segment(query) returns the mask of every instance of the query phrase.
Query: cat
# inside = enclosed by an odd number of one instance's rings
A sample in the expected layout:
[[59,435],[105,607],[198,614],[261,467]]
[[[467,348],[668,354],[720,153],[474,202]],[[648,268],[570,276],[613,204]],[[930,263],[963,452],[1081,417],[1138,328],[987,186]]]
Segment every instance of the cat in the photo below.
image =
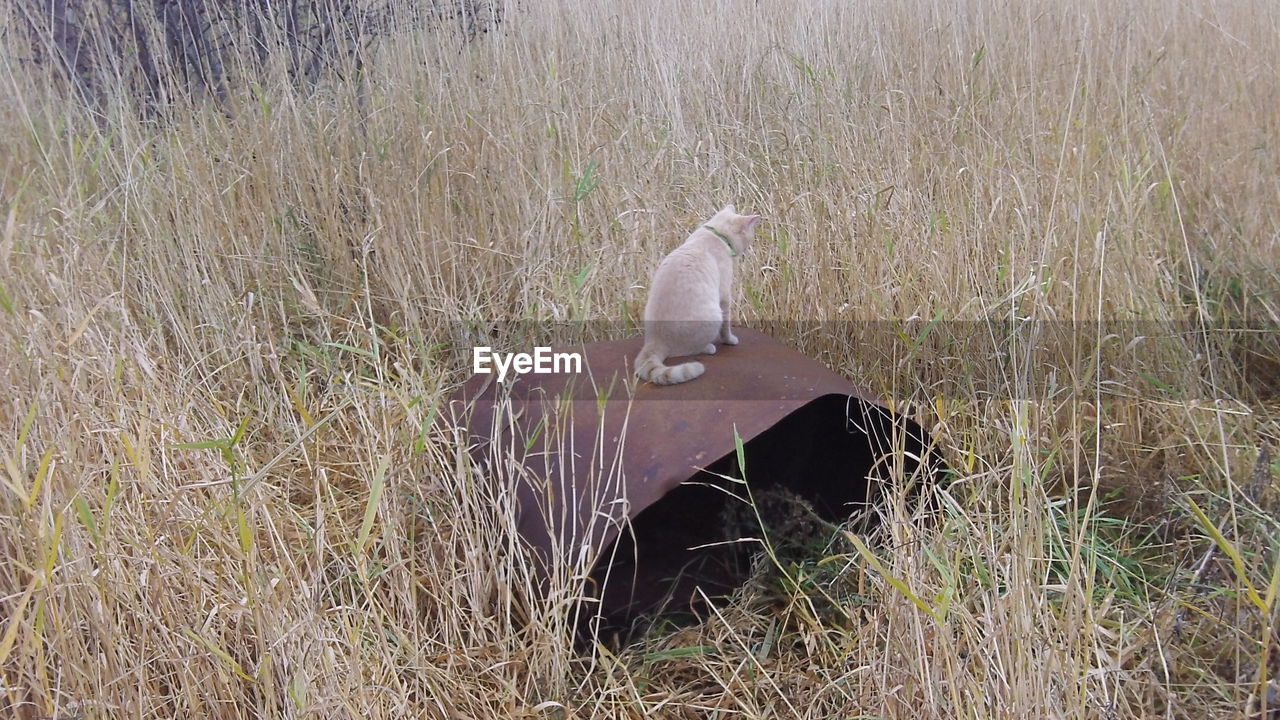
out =
[[663,363],[667,357],[716,353],[715,341],[734,346],[739,340],[731,331],[730,314],[734,265],[734,258],[749,250],[755,229],[762,219],[760,215],[739,215],[730,203],[692,232],[681,245],[665,257],[654,272],[644,313],[645,342],[636,359],[636,374],[642,379],[661,385],[671,385],[689,381],[701,376],[706,370],[702,363],[693,361],[669,367]]

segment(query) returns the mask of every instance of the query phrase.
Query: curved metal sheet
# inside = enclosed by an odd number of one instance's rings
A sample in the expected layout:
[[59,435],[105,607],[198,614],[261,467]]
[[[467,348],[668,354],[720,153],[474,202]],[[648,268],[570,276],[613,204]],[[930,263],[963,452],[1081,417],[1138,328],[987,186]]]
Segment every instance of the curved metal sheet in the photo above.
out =
[[[630,370],[642,343],[641,337],[555,350],[580,353],[584,361],[581,374],[526,374],[499,384],[493,374],[473,376],[450,401],[455,420],[466,425],[471,435],[473,457],[489,466],[489,475],[513,481],[519,504],[517,530],[545,562],[554,556],[595,558],[617,537],[625,521],[632,519],[703,469],[735,451],[735,433],[746,444],[804,406],[831,395],[890,416],[867,393],[819,363],[763,333],[738,327],[739,346],[721,346],[715,355],[696,358],[707,366],[703,377],[679,385],[661,386],[636,381]],[[793,435],[774,435],[768,442],[792,442]],[[909,422],[917,436],[924,438],[917,425]]]

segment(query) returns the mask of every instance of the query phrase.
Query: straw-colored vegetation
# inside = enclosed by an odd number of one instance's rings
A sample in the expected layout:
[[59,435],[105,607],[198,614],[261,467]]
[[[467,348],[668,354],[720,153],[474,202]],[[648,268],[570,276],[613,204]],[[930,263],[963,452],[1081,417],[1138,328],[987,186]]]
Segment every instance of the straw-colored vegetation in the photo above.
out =
[[[270,73],[228,84],[227,98],[140,112],[122,90],[88,109],[30,63],[12,33],[0,64],[0,716],[21,718],[1228,717],[1259,709],[1277,669],[1277,458],[1277,289],[1280,285],[1280,5],[1265,0],[1165,2],[576,2],[554,0],[513,5],[499,31],[467,41],[448,31],[386,35],[363,74],[298,88]],[[564,595],[527,607],[527,564],[509,542],[510,506],[493,502],[459,439],[432,416],[467,371],[463,352],[478,338],[509,349],[538,338],[503,329],[505,320],[636,322],[655,261],[725,201],[768,219],[740,270],[742,322],[769,330],[909,411],[936,435],[958,475],[933,526],[899,520],[855,549],[789,566],[698,625],[652,633],[626,648],[576,650],[564,634]]]

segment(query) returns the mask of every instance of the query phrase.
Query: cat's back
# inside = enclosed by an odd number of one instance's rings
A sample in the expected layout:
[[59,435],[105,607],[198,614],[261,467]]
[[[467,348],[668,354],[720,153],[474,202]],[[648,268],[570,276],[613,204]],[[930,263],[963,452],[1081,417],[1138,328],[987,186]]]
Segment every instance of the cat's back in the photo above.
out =
[[670,320],[699,318],[712,313],[718,313],[719,275],[715,258],[705,249],[695,244],[685,243],[671,252],[662,260],[654,274],[645,313],[646,319]]
[[716,258],[706,247],[690,238],[669,253],[659,264],[656,274],[660,274],[676,272],[715,273],[717,269]]

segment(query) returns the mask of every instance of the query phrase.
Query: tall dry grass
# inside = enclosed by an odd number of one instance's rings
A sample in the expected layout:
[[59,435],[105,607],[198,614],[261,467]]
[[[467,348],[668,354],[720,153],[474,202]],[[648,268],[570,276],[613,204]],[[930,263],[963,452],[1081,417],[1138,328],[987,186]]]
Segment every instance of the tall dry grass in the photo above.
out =
[[[468,44],[439,32],[385,39],[360,86],[330,82],[305,95],[273,75],[151,120],[120,93],[90,112],[6,47],[0,77],[0,426],[0,709],[15,717],[1228,717],[1258,710],[1276,670],[1276,462],[1264,450],[1280,436],[1276,378],[1280,232],[1280,10],[1271,2],[841,2],[577,3],[552,0],[511,10],[502,31]],[[587,336],[638,318],[651,268],[691,227],[725,201],[767,216],[767,227],[740,269],[742,322],[769,329],[900,405],[936,433],[958,475],[935,527],[896,523],[872,545],[896,586],[852,553],[796,567],[781,596],[755,588],[696,626],[652,634],[625,648],[576,651],[562,632],[565,595],[530,602],[528,567],[511,542],[511,509],[488,492],[457,434],[430,424],[444,396],[467,372],[458,352],[470,343],[521,344],[501,322],[576,323]]]

